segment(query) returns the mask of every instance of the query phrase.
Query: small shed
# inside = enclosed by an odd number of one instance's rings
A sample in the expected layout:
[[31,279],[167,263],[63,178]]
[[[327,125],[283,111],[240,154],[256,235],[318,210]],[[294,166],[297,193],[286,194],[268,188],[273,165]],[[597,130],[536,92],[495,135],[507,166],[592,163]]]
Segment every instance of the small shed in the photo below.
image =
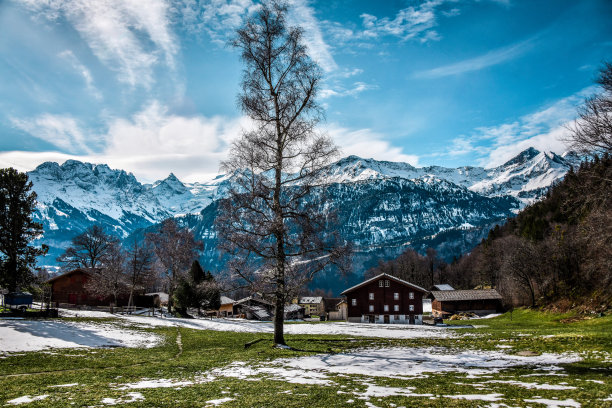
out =
[[220,306],[218,315],[222,317],[229,317],[233,315],[233,307],[235,300],[232,299],[226,296],[221,296],[220,299]]
[[445,290],[431,291],[428,298],[432,300],[432,315],[436,317],[445,317],[456,313],[469,312],[481,315],[502,311],[502,296],[494,289],[486,289],[482,290]]
[[347,303],[345,299],[341,299],[336,305],[334,310],[332,310],[328,311],[328,320],[346,320],[348,315],[347,312]]
[[236,301],[232,303],[232,314],[236,317],[243,317],[247,319],[262,320],[271,320],[273,315],[274,305],[261,297],[259,294],[254,294],[247,297]]
[[296,304],[288,304],[290,305],[285,305],[284,310],[284,319],[286,320],[290,320],[303,319],[305,315],[305,310],[303,306]]

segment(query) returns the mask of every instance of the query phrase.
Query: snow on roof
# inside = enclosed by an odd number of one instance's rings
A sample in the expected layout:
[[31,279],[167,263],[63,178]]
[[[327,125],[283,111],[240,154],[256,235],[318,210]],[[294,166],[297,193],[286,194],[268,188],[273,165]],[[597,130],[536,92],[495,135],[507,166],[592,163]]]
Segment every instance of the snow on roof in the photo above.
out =
[[435,289],[440,291],[449,290],[454,290],[454,289],[451,285],[447,284],[436,284],[438,285],[434,285],[434,287]]
[[363,282],[343,291],[341,294],[343,295],[360,287],[378,279],[385,277],[393,280],[397,282],[405,285],[425,293],[429,291],[419,286],[403,280],[388,274],[382,273]]
[[474,300],[501,300],[502,298],[500,294],[494,289],[485,289],[481,290],[457,290],[449,291],[445,290],[441,291],[432,291],[429,297],[439,301],[451,301]]
[[299,303],[302,304],[318,304],[322,302],[323,298],[320,296],[316,297],[304,297],[300,298]]
[[234,300],[230,298],[225,296],[221,296],[220,298],[220,302],[222,306],[223,305],[231,304],[235,302]]
[[285,305],[284,310],[285,313],[294,312],[304,309],[304,307],[297,304],[288,304],[290,305]]

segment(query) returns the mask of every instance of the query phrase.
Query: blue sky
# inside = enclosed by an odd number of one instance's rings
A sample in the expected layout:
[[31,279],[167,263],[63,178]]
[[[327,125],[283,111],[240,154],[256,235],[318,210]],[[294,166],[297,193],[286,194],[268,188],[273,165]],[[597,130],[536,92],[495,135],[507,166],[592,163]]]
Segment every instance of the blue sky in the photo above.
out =
[[[320,129],[334,138],[344,153],[384,160],[407,161],[414,165],[498,165],[530,145],[542,150],[564,151],[564,125],[574,118],[576,106],[595,90],[592,83],[601,60],[612,60],[612,3],[608,0],[433,0],[423,1],[291,0],[290,23],[303,27],[311,55],[319,62],[325,75],[320,101],[328,116]],[[231,141],[249,124],[236,105],[241,69],[237,52],[225,45],[243,19],[258,8],[255,0],[1,0],[0,9],[0,165],[27,170],[46,160],[62,161],[71,158],[102,163],[131,171],[144,182],[162,178],[172,171],[183,180],[196,181],[215,175]]]

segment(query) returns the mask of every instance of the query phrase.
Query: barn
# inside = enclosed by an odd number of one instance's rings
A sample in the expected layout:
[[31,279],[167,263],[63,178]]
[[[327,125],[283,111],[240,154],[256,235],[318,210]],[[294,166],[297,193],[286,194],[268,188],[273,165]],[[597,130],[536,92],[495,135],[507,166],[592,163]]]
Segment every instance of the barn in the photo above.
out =
[[[52,278],[47,281],[51,287],[51,301],[57,304],[63,303],[64,304],[94,306],[107,306],[115,300],[111,297],[98,296],[88,293],[86,286],[93,272],[83,269],[78,268],[59,275]],[[147,307],[153,307],[155,300],[155,296],[148,296],[143,294],[144,290],[141,288],[135,292],[133,301],[136,306]],[[121,293],[117,299],[117,306],[127,306],[129,299],[129,293]]]
[[427,293],[426,289],[388,274],[384,273],[367,280],[342,292],[347,301],[348,322],[379,323],[422,324],[423,307],[422,302],[423,296]]
[[431,291],[428,296],[432,301],[432,315],[439,317],[446,317],[453,314],[467,312],[483,315],[502,311],[502,296],[494,289],[485,289],[481,290],[449,290]]

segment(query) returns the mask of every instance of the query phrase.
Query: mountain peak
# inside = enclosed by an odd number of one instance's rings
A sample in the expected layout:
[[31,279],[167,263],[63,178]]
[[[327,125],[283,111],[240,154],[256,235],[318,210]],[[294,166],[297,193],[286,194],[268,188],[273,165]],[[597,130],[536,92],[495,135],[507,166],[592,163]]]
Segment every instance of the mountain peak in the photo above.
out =
[[517,155],[502,165],[505,167],[517,164],[522,164],[532,159],[538,155],[541,152],[533,147],[529,147],[529,148],[524,150]]

